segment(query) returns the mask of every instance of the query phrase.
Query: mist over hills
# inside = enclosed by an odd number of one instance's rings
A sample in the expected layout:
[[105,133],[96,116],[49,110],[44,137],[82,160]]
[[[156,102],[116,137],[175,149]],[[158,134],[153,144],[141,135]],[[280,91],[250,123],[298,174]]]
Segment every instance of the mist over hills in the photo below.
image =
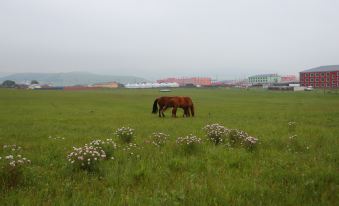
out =
[[6,80],[12,80],[18,83],[30,82],[32,80],[36,80],[42,84],[51,84],[55,86],[62,86],[81,85],[85,85],[97,83],[102,82],[112,82],[112,81],[124,84],[128,83],[132,83],[149,82],[149,81],[141,77],[127,76],[101,75],[87,72],[69,72],[67,73],[20,73],[8,75],[9,76],[0,77],[0,83]]

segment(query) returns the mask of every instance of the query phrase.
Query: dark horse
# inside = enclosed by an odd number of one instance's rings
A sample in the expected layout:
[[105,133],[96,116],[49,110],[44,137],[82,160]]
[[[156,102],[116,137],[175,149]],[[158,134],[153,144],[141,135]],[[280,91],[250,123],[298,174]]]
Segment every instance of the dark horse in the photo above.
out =
[[[155,100],[153,104],[153,108],[152,113],[156,113],[159,111],[159,117],[165,117],[164,112],[167,108],[172,107],[173,107],[172,112],[172,117],[176,117],[176,114],[177,108],[182,108],[184,111],[184,116],[189,117],[191,112],[192,117],[194,117],[194,106],[192,101],[190,97],[172,96],[164,96],[156,99]],[[159,109],[158,111],[157,103],[159,105]]]

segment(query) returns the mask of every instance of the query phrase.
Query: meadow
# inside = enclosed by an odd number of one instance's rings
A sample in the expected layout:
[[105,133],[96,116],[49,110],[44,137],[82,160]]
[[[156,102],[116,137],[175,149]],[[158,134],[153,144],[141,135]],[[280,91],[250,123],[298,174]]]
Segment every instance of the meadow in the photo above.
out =
[[[338,205],[339,183],[339,142],[339,94],[320,91],[304,92],[280,92],[255,89],[250,90],[217,88],[205,89],[190,89],[175,89],[170,93],[161,93],[156,89],[127,89],[84,91],[39,91],[0,89],[0,156],[8,155],[2,146],[15,144],[22,147],[22,154],[32,161],[24,170],[22,182],[14,187],[8,187],[1,181],[0,205],[316,205]],[[132,155],[119,149],[113,154],[115,159],[100,162],[99,171],[91,172],[75,170],[67,160],[67,154],[71,151],[73,146],[77,147],[96,139],[112,138],[121,148],[125,144],[115,137],[114,131],[121,126],[128,126],[135,129],[135,134],[132,142],[138,145]],[[240,147],[228,147],[224,145],[215,145],[208,141],[202,128],[210,123],[219,123],[228,128],[240,129],[259,139],[259,143],[255,149],[250,151]],[[192,118],[182,118],[183,111],[178,108],[178,118],[171,118],[169,109],[164,119],[150,113],[154,99],[162,95],[180,95],[191,96],[195,104],[196,116]],[[202,138],[203,142],[195,152],[188,154],[182,151],[176,143],[176,139],[190,134]],[[168,141],[162,148],[149,144],[149,135],[157,131],[170,135]],[[296,122],[293,130],[288,126],[289,122]]]

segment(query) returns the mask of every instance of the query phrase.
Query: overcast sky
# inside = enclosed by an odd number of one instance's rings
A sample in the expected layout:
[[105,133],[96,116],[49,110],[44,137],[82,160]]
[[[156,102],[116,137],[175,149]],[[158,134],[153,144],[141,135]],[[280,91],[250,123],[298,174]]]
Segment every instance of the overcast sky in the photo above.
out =
[[102,74],[123,75],[135,75],[151,79],[170,76],[209,76],[224,79],[242,78],[252,74],[263,73],[295,74],[302,70],[322,65],[339,64],[339,0],[333,0],[210,0],[44,0],[0,0],[0,72],[54,72],[85,71]]

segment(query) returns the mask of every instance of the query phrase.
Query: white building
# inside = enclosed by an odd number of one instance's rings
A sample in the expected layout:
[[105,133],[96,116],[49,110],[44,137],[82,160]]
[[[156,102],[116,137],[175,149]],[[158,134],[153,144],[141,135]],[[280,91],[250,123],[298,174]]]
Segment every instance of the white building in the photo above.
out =
[[134,84],[128,84],[124,85],[126,89],[127,88],[174,88],[179,87],[179,84],[177,83],[136,83]]

